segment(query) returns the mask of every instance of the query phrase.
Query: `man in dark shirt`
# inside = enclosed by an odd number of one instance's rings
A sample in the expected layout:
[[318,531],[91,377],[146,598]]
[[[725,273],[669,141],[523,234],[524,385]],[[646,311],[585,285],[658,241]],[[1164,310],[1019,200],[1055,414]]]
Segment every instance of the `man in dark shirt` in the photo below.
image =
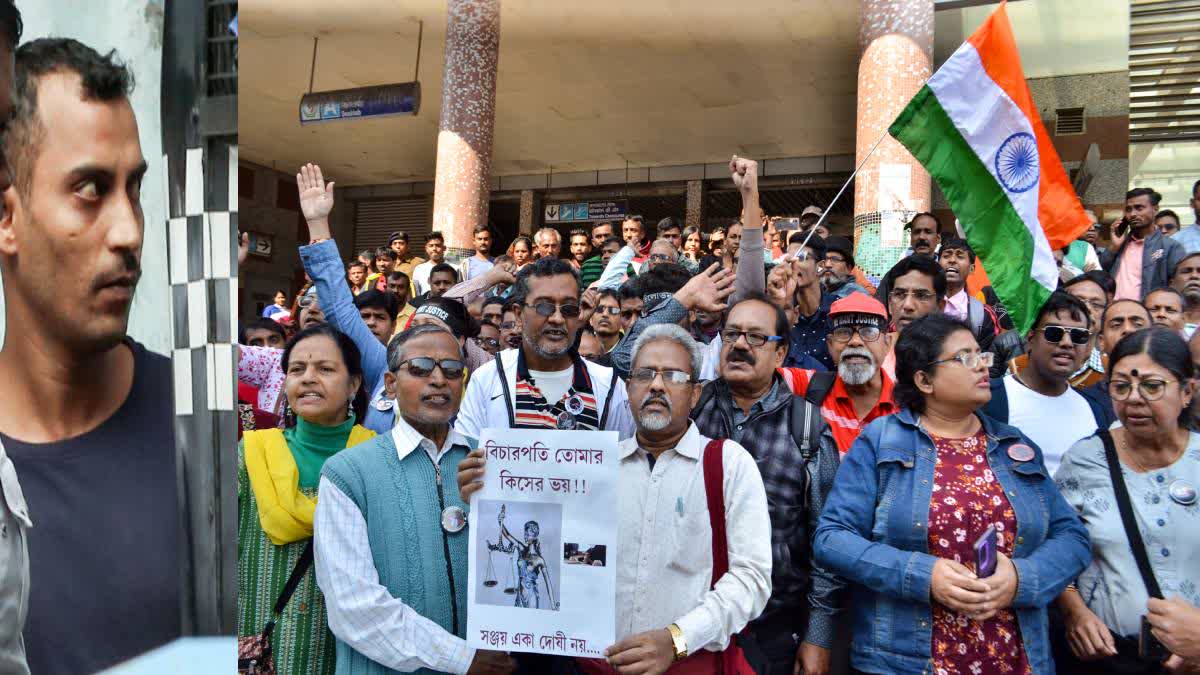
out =
[[[33,673],[91,673],[166,643],[180,634],[179,509],[177,499],[170,362],[126,337],[128,316],[140,270],[144,225],[140,194],[146,167],[130,97],[133,81],[124,66],[71,39],[41,39],[22,45],[15,54],[14,116],[3,142],[13,170],[13,189],[6,190],[0,228],[0,257],[7,331],[0,355],[0,435],[22,484],[33,523],[28,542],[32,582],[25,640],[29,664]],[[67,275],[57,264],[66,258],[73,262]]]

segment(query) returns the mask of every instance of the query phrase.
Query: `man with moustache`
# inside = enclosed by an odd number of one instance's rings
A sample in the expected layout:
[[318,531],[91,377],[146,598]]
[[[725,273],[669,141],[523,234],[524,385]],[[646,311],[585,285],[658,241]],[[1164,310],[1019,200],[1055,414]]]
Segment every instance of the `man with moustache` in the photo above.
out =
[[1114,225],[1111,244],[1106,250],[1100,252],[1100,263],[1115,278],[1117,285],[1116,299],[1142,300],[1149,292],[1168,285],[1171,272],[1186,255],[1184,247],[1177,241],[1157,231],[1154,222],[1161,196],[1151,188],[1136,188],[1126,193],[1124,218]]
[[823,291],[837,298],[844,298],[853,293],[867,293],[866,289],[858,283],[854,273],[855,265],[853,254],[853,246],[849,239],[839,236],[824,238],[825,248],[825,254],[823,264],[819,269],[820,280]]
[[[1151,325],[1152,319],[1147,309],[1139,302],[1132,300],[1119,300],[1111,303],[1104,311],[1101,317],[1098,346],[1105,358],[1122,338],[1136,331]],[[1104,414],[1104,423],[1099,427],[1107,428],[1117,419],[1107,387],[1107,380],[1103,379],[1078,390],[1093,406]]]
[[[18,520],[36,524],[28,533],[29,567],[34,571],[23,638],[30,670],[36,673],[89,673],[103,670],[180,636],[179,524],[170,360],[151,353],[127,335],[129,312],[140,273],[144,227],[140,195],[146,168],[131,100],[131,72],[111,53],[105,56],[74,40],[55,38],[30,41],[16,50],[12,108],[8,107],[8,78],[0,75],[0,116],[8,125],[2,142],[14,176],[0,216],[0,256],[7,330],[0,356],[0,382],[4,382],[4,405],[0,407],[0,439],[12,463],[0,467],[6,502]],[[0,543],[26,537],[13,523],[0,531]],[[13,497],[14,467],[29,508]],[[0,650],[7,648],[18,630],[0,635]],[[13,579],[6,567],[0,574],[6,592]],[[349,294],[340,260],[337,280]],[[15,9],[1,2],[11,20]],[[15,30],[3,31],[15,43]]]
[[982,302],[968,294],[966,287],[966,279],[973,273],[975,264],[975,254],[966,240],[958,237],[944,239],[938,254],[938,260],[945,274],[947,287],[943,313],[966,324],[972,331],[981,350],[990,351],[992,343],[999,331],[996,320],[990,309]]
[[761,653],[769,672],[784,672],[798,665],[804,673],[827,673],[831,667],[835,620],[840,609],[842,582],[812,561],[809,541],[840,461],[837,446],[818,408],[792,392],[777,371],[787,355],[788,320],[784,312],[762,294],[749,294],[731,307],[722,333],[718,378],[706,385],[691,416],[702,434],[715,438],[728,438],[743,445],[759,465],[768,498],[772,528],[772,594],[764,612],[747,627],[748,641]]
[[1186,302],[1184,309],[1184,330],[1188,338],[1195,334],[1196,329],[1200,324],[1200,252],[1190,253],[1177,264],[1172,272],[1171,287],[1183,294]]
[[591,254],[592,248],[588,234],[585,230],[579,229],[574,229],[569,234],[569,247],[570,257],[567,261],[578,271],[582,270],[583,265]]
[[[601,222],[593,225],[591,231],[591,249],[595,254],[585,260],[579,269],[581,285],[586,288],[590,286],[599,279],[607,263],[603,256],[605,244],[610,238],[614,238],[613,233],[613,225],[609,222]],[[616,250],[620,249],[622,242],[617,238]]]
[[862,294],[854,294],[833,303],[830,312],[831,329],[827,338],[829,350],[836,365],[836,373],[796,368],[781,368],[780,372],[792,392],[821,407],[822,414],[829,426],[840,453],[845,454],[857,438],[862,428],[876,418],[892,414],[898,409],[892,395],[894,381],[880,366],[890,350],[891,337],[886,331],[888,314],[881,303]]

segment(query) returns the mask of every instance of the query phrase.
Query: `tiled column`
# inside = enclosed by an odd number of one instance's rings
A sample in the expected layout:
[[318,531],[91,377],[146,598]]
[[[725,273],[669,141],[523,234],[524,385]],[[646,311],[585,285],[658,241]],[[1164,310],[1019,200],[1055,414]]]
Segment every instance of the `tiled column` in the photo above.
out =
[[535,223],[540,206],[541,201],[533,190],[522,190],[520,197],[519,230],[519,234],[532,236],[535,230]]
[[487,221],[489,197],[500,23],[500,0],[447,0],[447,22],[435,185],[433,228],[445,234],[449,251],[472,251],[472,230],[475,225]]
[[[859,47],[860,55],[857,96],[856,165],[863,158],[896,117],[931,75],[934,19],[933,0],[860,0]],[[903,211],[905,215],[891,215],[892,220],[930,209],[930,177],[906,149],[889,136],[884,138],[855,178],[855,219],[856,261],[870,277],[883,276],[908,246],[886,247],[881,244],[881,222],[886,218],[888,210]],[[885,188],[881,192],[881,174]]]
[[690,227],[692,226],[701,227],[703,222],[704,185],[702,180],[691,180],[687,182],[686,193],[685,220],[685,227]]

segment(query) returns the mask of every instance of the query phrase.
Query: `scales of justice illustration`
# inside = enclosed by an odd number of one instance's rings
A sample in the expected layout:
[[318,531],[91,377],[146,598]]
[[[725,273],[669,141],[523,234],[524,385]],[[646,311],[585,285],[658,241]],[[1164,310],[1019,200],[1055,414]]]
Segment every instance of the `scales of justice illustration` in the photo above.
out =
[[[503,593],[514,596],[514,607],[557,610],[559,606],[541,549],[540,526],[536,520],[530,520],[524,524],[523,539],[519,540],[511,534],[505,525],[506,505],[502,504],[498,516],[498,528],[495,544],[485,537],[485,543],[488,549],[488,561],[483,586],[493,588],[499,585],[493,559],[494,553],[501,553],[508,559],[506,580]],[[544,585],[547,598],[547,606],[543,607],[539,582]]]

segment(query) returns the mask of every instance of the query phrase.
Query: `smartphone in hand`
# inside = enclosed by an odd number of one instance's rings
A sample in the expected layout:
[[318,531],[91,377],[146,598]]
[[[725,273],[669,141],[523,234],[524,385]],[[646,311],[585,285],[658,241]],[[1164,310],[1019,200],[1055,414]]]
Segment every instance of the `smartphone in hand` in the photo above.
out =
[[995,572],[997,564],[998,534],[994,525],[990,525],[976,541],[973,546],[976,559],[976,574],[980,579],[992,576]]

